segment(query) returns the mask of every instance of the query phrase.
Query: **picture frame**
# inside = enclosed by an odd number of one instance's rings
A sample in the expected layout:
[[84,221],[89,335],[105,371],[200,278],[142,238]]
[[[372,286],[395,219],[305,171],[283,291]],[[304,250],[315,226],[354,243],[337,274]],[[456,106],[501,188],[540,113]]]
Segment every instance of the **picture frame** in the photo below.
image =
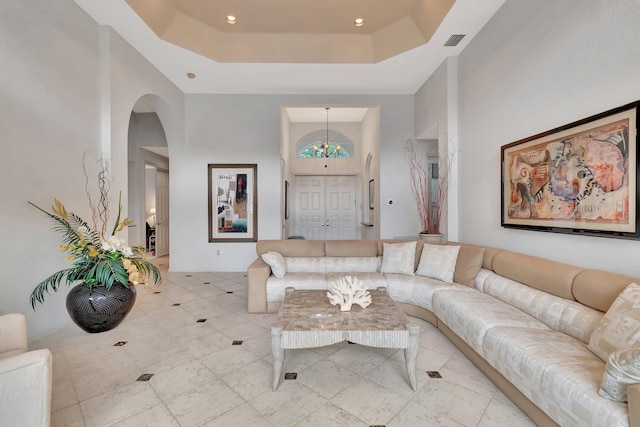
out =
[[209,242],[257,242],[257,164],[208,164],[208,196]]
[[369,179],[368,192],[369,209],[372,210],[374,209],[374,200],[375,188],[374,179],[371,179],[370,181]]
[[638,224],[639,207],[638,144],[637,128],[640,100],[506,145],[501,146],[501,227],[549,232],[629,239],[640,239]]

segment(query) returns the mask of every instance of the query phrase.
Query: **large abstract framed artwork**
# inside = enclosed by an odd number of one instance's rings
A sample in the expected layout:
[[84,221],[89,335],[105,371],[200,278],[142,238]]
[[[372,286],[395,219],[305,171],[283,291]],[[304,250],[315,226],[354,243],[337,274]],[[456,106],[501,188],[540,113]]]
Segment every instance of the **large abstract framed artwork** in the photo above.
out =
[[502,173],[502,226],[551,232],[581,234],[616,238],[639,239],[638,220],[638,162],[637,143],[638,101],[577,122],[530,137],[501,147]]
[[209,231],[209,242],[257,242],[257,164],[208,164]]

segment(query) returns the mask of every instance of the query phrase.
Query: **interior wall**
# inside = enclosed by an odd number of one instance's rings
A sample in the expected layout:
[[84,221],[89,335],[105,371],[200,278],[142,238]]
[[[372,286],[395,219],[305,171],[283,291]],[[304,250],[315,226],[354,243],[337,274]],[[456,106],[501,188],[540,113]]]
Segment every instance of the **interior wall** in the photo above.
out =
[[36,0],[30,1],[8,0],[3,2],[0,17],[0,46],[4,63],[0,70],[0,129],[4,141],[0,172],[3,182],[13,183],[0,187],[0,198],[3,202],[3,213],[0,217],[0,234],[5,245],[0,250],[0,313],[18,312],[26,315],[30,340],[70,322],[64,303],[69,288],[63,285],[58,292],[46,296],[45,304],[33,311],[29,304],[29,295],[36,284],[55,272],[69,266],[64,253],[59,250],[60,236],[52,231],[50,220],[26,203],[31,201],[46,209],[50,208],[54,197],[64,203],[67,209],[89,219],[90,212],[85,193],[82,159],[87,152],[90,182],[94,176],[95,162],[106,151],[111,154],[112,198],[121,188],[123,200],[127,201],[127,135],[130,113],[135,102],[141,95],[159,93],[155,108],[164,123],[173,120],[165,129],[170,143],[182,134],[182,93],[134,50],[108,28],[99,26],[71,0]]
[[[186,137],[185,148],[171,151],[172,187],[172,210],[171,265],[177,271],[244,271],[255,258],[255,243],[208,242],[207,163],[256,163],[258,167],[258,239],[277,239],[281,238],[282,180],[280,173],[281,157],[280,152],[282,119],[281,105],[380,105],[381,116],[380,134],[381,146],[386,147],[385,160],[389,166],[382,166],[381,194],[396,192],[409,177],[403,169],[402,143],[413,134],[413,95],[359,95],[355,96],[287,95],[186,95]],[[407,233],[403,209],[399,206],[393,206],[394,213],[381,220],[383,232],[390,236]]]
[[448,62],[444,61],[436,70],[425,82],[415,94],[415,137],[419,139],[429,138],[434,139],[438,139],[438,128],[446,130],[447,124],[447,72]]
[[601,1],[589,2],[588,8],[581,0],[567,0],[560,2],[533,2],[526,0],[508,0],[459,57],[460,165],[460,233],[462,241],[505,248],[586,267],[603,269],[638,276],[640,269],[640,242],[636,241],[505,229],[500,226],[501,146],[610,109],[640,99],[640,52],[638,48],[640,4],[637,0]]
[[[290,127],[291,123],[285,108],[281,106],[281,122],[280,127],[281,131],[280,148],[282,167],[282,179],[289,183],[289,189],[291,189],[291,185],[293,181],[293,175],[291,172],[291,153],[289,149],[291,137],[290,136]],[[290,219],[285,217],[285,201],[283,197],[281,202],[282,239],[286,239],[289,237]],[[281,192],[284,194],[286,185],[283,181]],[[289,204],[292,202],[289,199]]]
[[457,188],[460,174],[458,164],[462,149],[458,139],[458,72],[457,57],[448,57],[421,87],[415,95],[415,108],[416,112],[415,133],[417,139],[427,139],[437,141],[435,156],[439,157],[440,170],[445,170],[444,161],[449,169],[447,205],[441,223],[440,232],[445,235],[445,239],[453,241],[459,240],[459,193]]
[[380,134],[379,193],[377,193],[380,205],[379,213],[380,217],[380,238],[414,238],[420,230],[417,212],[411,210],[413,199],[408,189],[410,177],[404,153],[404,144],[414,133],[414,100],[412,96],[406,101],[410,102],[410,106],[402,105],[398,102],[382,104],[380,108]]
[[[380,150],[380,108],[369,108],[363,119],[361,124],[362,134],[362,155],[360,159],[363,172],[363,176],[361,204],[362,218],[367,225],[361,224],[361,233],[362,239],[377,239],[380,235],[380,167],[380,158],[379,154]],[[369,200],[368,196],[369,188],[369,180],[374,179],[374,209],[369,209]],[[369,170],[367,174],[367,157],[371,155]]]
[[0,16],[0,50],[3,54],[0,74],[0,132],[3,141],[0,167],[2,211],[0,218],[0,234],[3,244],[0,248],[0,314],[16,312],[26,315],[30,337],[36,336],[68,320],[64,302],[68,289],[64,284],[58,293],[46,295],[45,303],[33,311],[29,303],[29,295],[35,286],[54,272],[68,266],[64,253],[58,249],[60,234],[53,232],[51,220],[26,203],[30,201],[50,211],[55,196],[67,209],[85,218],[91,217],[85,193],[82,161],[84,153],[88,153],[88,166],[92,171],[93,162],[100,154],[99,128],[100,116],[98,85],[98,36],[96,24],[70,1],[60,1],[52,8],[49,0],[19,1],[3,1]]

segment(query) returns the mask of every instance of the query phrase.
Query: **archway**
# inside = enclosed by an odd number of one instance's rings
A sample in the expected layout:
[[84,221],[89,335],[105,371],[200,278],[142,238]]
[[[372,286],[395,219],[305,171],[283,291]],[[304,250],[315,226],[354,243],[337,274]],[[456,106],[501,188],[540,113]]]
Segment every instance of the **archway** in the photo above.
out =
[[136,226],[129,228],[129,243],[135,245],[145,245],[150,255],[163,256],[169,253],[169,151],[164,127],[157,113],[154,105],[158,102],[159,98],[153,95],[145,95],[138,100],[132,110],[129,123],[128,136],[128,195],[129,217],[133,219]]

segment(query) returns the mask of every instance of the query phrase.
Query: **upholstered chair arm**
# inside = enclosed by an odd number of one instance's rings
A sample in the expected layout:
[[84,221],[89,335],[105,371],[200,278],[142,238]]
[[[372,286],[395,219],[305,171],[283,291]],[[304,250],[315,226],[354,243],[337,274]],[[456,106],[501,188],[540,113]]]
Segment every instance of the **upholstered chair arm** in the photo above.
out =
[[635,384],[627,386],[628,405],[630,424],[631,427],[640,427],[640,384]]
[[0,424],[8,426],[50,426],[51,413],[52,375],[52,355],[48,349],[42,349],[16,355],[11,357],[0,359],[0,406],[2,410],[0,414]]
[[248,290],[248,313],[267,313],[267,308],[266,283],[271,273],[271,269],[269,265],[262,260],[262,258],[257,258],[248,268],[247,272]]
[[27,328],[26,319],[22,314],[14,313],[0,316],[0,358],[22,353],[26,352],[28,348]]

